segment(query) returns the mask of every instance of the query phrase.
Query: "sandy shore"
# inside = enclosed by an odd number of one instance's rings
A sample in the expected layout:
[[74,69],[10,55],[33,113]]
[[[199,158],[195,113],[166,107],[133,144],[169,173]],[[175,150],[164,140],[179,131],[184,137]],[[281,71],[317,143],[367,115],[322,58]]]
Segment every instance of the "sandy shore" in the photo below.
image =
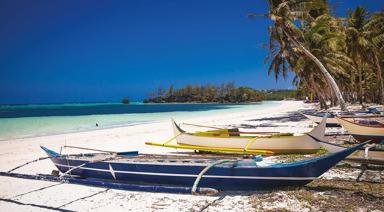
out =
[[[82,186],[17,179],[5,177],[0,177],[0,205],[3,211],[25,210],[29,211],[40,210],[79,210],[83,211],[111,209],[115,211],[132,210],[157,210],[198,211],[202,210],[215,211],[229,210],[234,211],[254,210],[253,197],[256,193],[235,192],[218,196],[197,196],[157,193],[135,192],[112,190]],[[144,153],[159,153],[166,154],[178,152],[177,150],[148,146],[144,145],[144,141],[165,141],[173,135],[169,121],[155,123],[76,133],[10,140],[0,142],[0,170],[5,171],[31,160],[45,156],[39,146],[43,145],[58,151],[61,145],[69,145],[116,151],[138,150]],[[303,133],[309,131],[312,126],[312,122],[308,120],[277,122],[262,120],[260,118],[281,116],[309,107],[299,102],[287,101],[276,107],[253,111],[230,113],[223,113],[219,115],[193,118],[181,121],[199,124],[222,126],[234,125],[243,127],[264,126],[255,129],[262,131],[274,131]],[[34,174],[40,173],[48,174],[55,168],[50,161],[46,160],[24,167],[16,172]],[[85,151],[72,149],[65,149],[63,153],[77,153]],[[331,177],[336,174],[332,173],[326,173]],[[352,175],[358,175],[358,171]]]

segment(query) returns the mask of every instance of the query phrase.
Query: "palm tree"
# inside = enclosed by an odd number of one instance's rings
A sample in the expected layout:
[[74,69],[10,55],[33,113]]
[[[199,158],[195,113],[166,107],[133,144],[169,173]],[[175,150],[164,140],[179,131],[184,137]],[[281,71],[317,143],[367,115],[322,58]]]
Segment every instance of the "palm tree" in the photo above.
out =
[[360,104],[363,104],[364,100],[363,75],[364,64],[370,51],[370,42],[366,38],[366,33],[363,28],[366,23],[366,18],[367,20],[368,13],[365,8],[361,7],[357,7],[354,11],[349,11],[349,16],[347,20],[348,23],[346,31],[347,35],[347,42],[348,44],[347,51],[349,55],[353,60],[357,69],[358,81],[359,88],[358,96]]
[[[341,92],[335,80],[323,64],[303,43],[305,43],[304,32],[306,27],[310,27],[317,17],[328,13],[327,0],[269,0],[269,18],[275,22],[269,29],[270,35],[270,45],[271,55],[267,58],[272,60],[269,69],[269,73],[274,72],[276,77],[281,74],[284,76],[289,69],[293,69],[297,60],[300,56],[304,55],[317,66],[326,81],[330,86],[339,103],[342,110],[346,110],[345,102]],[[302,25],[297,26],[298,20]]]
[[363,27],[363,28],[366,32],[366,36],[370,43],[371,50],[375,66],[376,66],[377,75],[377,79],[379,82],[379,102],[383,104],[384,102],[384,83],[382,75],[382,70],[381,66],[383,62],[384,54],[384,12],[382,11],[374,14],[369,18],[367,22]]
[[[306,48],[317,58],[321,61],[333,77],[337,83],[344,91],[348,90],[350,74],[348,74],[348,70],[354,70],[353,61],[346,55],[344,51],[346,47],[345,36],[342,23],[340,20],[331,16],[327,12],[317,17],[312,21],[311,26],[304,30],[304,36],[306,44]],[[331,87],[328,81],[326,81],[326,86]],[[316,67],[312,67],[310,70],[316,70]],[[334,95],[330,95],[330,99],[332,100]],[[313,64],[312,60],[306,63]],[[321,77],[320,73],[319,77]]]
[[353,60],[356,68],[358,88],[358,96],[361,105],[364,102],[366,98],[370,97],[371,101],[383,103],[384,99],[384,88],[380,58],[380,54],[383,50],[384,42],[384,12],[379,12],[369,17],[365,8],[361,7],[357,7],[354,11],[349,11],[346,27],[347,39],[347,53]]

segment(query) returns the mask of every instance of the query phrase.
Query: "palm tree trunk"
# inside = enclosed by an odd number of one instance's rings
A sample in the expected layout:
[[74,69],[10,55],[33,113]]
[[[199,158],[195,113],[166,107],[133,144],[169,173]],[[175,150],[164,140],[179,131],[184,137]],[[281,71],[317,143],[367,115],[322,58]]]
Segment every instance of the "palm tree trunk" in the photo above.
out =
[[339,102],[340,106],[343,111],[347,110],[346,105],[340,90],[338,86],[333,78],[322,63],[308,50],[291,36],[287,31],[283,30],[284,32],[287,36],[293,43],[294,45],[302,50],[306,56],[310,58],[319,68],[321,72],[322,72],[326,79],[330,84],[335,95]]
[[362,79],[362,71],[363,70],[359,69],[359,77],[358,75],[359,79],[359,101],[360,105],[363,105],[363,94]]
[[363,95],[362,72],[363,67],[361,59],[360,60],[357,58],[359,57],[354,54],[353,58],[355,58],[354,63],[355,68],[356,66],[357,73],[358,87],[356,87],[357,89],[357,99],[360,105],[363,105]]
[[324,110],[328,109],[328,107],[326,101],[323,96],[324,95],[320,95],[318,96],[320,105],[321,110],[322,109],[326,109]]
[[382,76],[382,72],[379,59],[376,53],[377,52],[374,52],[374,56],[375,62],[377,69],[377,74],[378,80],[380,84],[379,93],[379,103],[382,104],[384,103],[384,84]]

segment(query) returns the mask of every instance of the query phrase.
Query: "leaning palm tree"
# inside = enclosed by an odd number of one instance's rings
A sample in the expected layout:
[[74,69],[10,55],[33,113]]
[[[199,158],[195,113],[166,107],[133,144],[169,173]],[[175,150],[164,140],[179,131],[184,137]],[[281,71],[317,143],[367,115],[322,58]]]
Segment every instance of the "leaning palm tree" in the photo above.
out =
[[[286,73],[288,69],[292,69],[297,58],[304,55],[317,66],[320,71],[332,89],[339,103],[342,110],[346,110],[346,106],[341,92],[335,80],[330,73],[319,59],[307,49],[303,43],[305,43],[303,31],[304,28],[310,26],[316,17],[328,13],[328,6],[326,0],[269,0],[269,13],[268,17],[275,23],[270,28],[270,45],[272,56],[269,72],[274,72],[275,76]],[[298,26],[298,22],[302,23]]]
[[[350,83],[350,71],[354,71],[353,61],[345,53],[346,44],[345,40],[346,36],[343,30],[344,28],[340,19],[333,17],[326,13],[317,17],[311,22],[311,26],[304,30],[304,36],[306,47],[315,57],[321,61],[336,81],[338,86],[344,90],[342,91],[348,91]],[[307,70],[317,70],[317,66],[312,68]],[[327,83],[327,87],[332,87],[328,81]],[[334,99],[332,94],[330,100]],[[318,72],[320,77],[322,72]],[[313,64],[310,60],[308,63]]]

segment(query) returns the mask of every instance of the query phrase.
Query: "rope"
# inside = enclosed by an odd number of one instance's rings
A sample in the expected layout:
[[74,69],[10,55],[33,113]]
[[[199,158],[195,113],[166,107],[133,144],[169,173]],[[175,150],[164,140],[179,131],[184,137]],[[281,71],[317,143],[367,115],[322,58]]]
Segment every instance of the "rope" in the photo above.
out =
[[193,185],[191,192],[192,194],[197,195],[198,193],[196,192],[197,188],[198,185],[203,175],[211,168],[217,165],[229,162],[234,162],[234,160],[218,160],[204,168],[199,174],[196,179]]
[[32,163],[43,160],[51,158],[54,158],[52,157],[44,157],[40,158],[27,162],[12,169],[7,172],[8,173],[10,173],[16,170],[29,164]]
[[253,144],[254,140],[255,142],[257,138],[253,138],[255,139],[250,139],[247,143],[247,144],[243,150],[243,151],[247,151],[251,144]]
[[[107,160],[112,159],[117,156],[115,155],[114,157],[110,157],[102,160],[94,161],[89,161],[82,164],[78,166],[70,168],[70,169],[65,172],[61,174],[60,173],[60,178],[62,178],[67,175],[71,176],[71,171],[75,170],[76,169],[80,168],[90,163],[101,162]],[[64,145],[63,147],[66,148],[80,149],[87,150],[103,152],[105,153],[116,154],[117,152],[102,150],[89,148],[73,146]],[[67,166],[69,166],[69,163],[68,158],[66,158]]]
[[[70,175],[71,175],[71,171],[75,170],[76,169],[80,168],[88,164],[94,163],[101,162],[108,160],[114,159],[117,156],[113,156],[113,157],[106,158],[101,160],[92,161],[88,161],[78,166],[70,168],[70,169],[65,172],[61,174],[60,173],[60,178],[62,178],[69,174]],[[69,163],[67,159],[68,165],[69,167]]]
[[[280,132],[245,132],[241,131],[237,132],[228,132],[230,131],[227,132],[225,133],[237,135],[240,134],[275,134]],[[228,130],[225,128],[214,127],[210,126],[202,125],[195,124],[183,123],[184,125],[188,125],[200,127],[209,128],[220,130]],[[211,132],[207,131],[209,132],[205,132],[203,133],[212,134],[217,134],[217,132]]]
[[176,135],[161,145],[163,145],[163,146],[169,143],[175,139],[180,135],[183,133],[180,133]]
[[209,128],[223,130],[226,128],[215,127],[213,126],[202,125],[196,124],[186,123],[182,123],[185,125],[195,126],[198,127]]
[[69,146],[65,145],[64,148],[80,149],[84,150],[88,150],[101,152],[110,153],[117,153],[113,151],[109,151],[97,149],[89,148],[81,147],[73,146]]
[[[70,169],[65,172],[59,175],[61,176],[58,177],[62,178],[69,174],[71,177],[71,173],[70,173],[72,170],[80,168],[85,165],[91,162],[87,162],[85,163],[84,163],[78,166],[70,168]],[[67,166],[69,166],[69,163],[67,159]]]

